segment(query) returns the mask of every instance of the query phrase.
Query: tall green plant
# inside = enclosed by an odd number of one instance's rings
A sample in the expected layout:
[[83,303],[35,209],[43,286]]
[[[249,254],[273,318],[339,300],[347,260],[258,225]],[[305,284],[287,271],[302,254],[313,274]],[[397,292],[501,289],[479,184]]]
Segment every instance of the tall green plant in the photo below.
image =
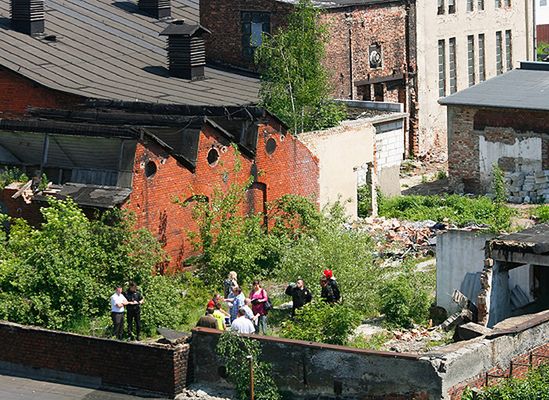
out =
[[325,56],[325,46],[329,37],[327,29],[319,20],[320,10],[314,7],[311,0],[299,0],[295,7],[295,11],[289,15],[287,27],[281,29],[271,36],[264,35],[262,45],[255,51],[255,59],[261,74],[260,98],[263,106],[287,124],[295,134],[305,131],[320,129],[337,125],[346,115],[343,107],[330,101],[329,96],[331,91],[328,74],[322,63]]
[[261,350],[260,343],[256,340],[244,338],[232,332],[228,331],[221,336],[215,350],[226,367],[228,380],[235,385],[235,389],[239,400],[246,400],[250,398],[250,364],[253,369],[254,393],[254,398],[258,400],[277,400],[282,399],[280,395],[271,374],[271,365],[265,362],[261,361]]

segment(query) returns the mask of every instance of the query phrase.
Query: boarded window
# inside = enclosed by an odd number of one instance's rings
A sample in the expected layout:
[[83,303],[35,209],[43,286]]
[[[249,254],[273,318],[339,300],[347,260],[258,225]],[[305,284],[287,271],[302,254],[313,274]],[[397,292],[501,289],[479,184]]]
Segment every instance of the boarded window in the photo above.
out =
[[266,12],[241,12],[242,30],[242,40],[243,56],[247,59],[253,59],[254,50],[262,44],[262,37],[263,33],[270,33],[270,13]]
[[496,71],[498,75],[503,73],[503,50],[502,45],[503,47],[502,38],[502,32],[497,30],[496,35]]
[[509,70],[513,69],[512,50],[512,34],[511,30],[506,30],[505,35],[506,44],[505,42],[506,50],[506,58],[507,70]]
[[467,12],[472,12],[474,9],[474,0],[467,0]]
[[485,65],[485,38],[484,34],[479,34],[478,37],[478,46],[479,68],[479,81],[483,82],[486,78]]
[[473,86],[476,82],[475,75],[475,49],[474,36],[470,34],[467,38],[468,44],[468,78],[469,86]]
[[445,7],[444,0],[438,0],[437,13],[437,15],[443,15],[445,12]]
[[456,38],[449,38],[449,72],[450,94],[457,92],[457,71],[456,48]]
[[448,0],[448,14],[454,14],[456,11],[456,0]]
[[484,0],[478,0],[478,9],[479,11],[483,11],[485,7],[484,2]]
[[446,68],[445,57],[446,59],[445,50],[445,40],[438,40],[438,58],[439,80],[438,84],[439,90],[439,97],[443,97],[446,96]]

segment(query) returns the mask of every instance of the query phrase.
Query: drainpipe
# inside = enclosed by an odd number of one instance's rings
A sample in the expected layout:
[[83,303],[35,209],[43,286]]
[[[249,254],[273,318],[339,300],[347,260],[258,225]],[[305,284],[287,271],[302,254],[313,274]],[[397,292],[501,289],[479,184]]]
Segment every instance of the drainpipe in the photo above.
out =
[[[537,36],[536,9],[536,0],[532,0],[532,32],[533,54],[533,61],[537,61]],[[527,18],[526,24],[528,25],[528,20]],[[524,3],[527,4],[527,2]]]
[[346,14],[346,20],[348,27],[348,46],[349,66],[349,70],[350,92],[350,99],[354,101],[354,91],[353,87],[354,83],[353,70],[353,61],[352,38],[352,9],[349,8]]
[[405,97],[404,111],[408,114],[405,119],[405,132],[406,132],[404,140],[404,148],[409,154],[413,153],[412,143],[413,143],[410,125],[410,108],[411,110],[410,101],[411,103],[410,96],[409,71],[411,62],[410,59],[410,14],[409,16],[410,8],[410,0],[404,1],[405,7],[405,64],[406,62],[404,73]]

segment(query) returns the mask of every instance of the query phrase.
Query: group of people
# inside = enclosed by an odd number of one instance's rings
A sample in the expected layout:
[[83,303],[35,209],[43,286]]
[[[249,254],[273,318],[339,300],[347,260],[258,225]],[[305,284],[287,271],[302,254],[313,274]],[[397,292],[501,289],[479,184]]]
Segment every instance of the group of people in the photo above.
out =
[[[125,315],[127,312],[128,334],[129,340],[140,340],[141,324],[141,306],[144,301],[142,294],[138,291],[137,286],[134,282],[130,282],[127,291],[123,292],[122,286],[117,286],[114,294],[110,297],[111,307],[111,316],[113,324],[113,335],[119,340],[123,340],[124,330],[124,321]],[[133,327],[135,324],[135,337],[134,334]]]
[[[223,330],[230,329],[238,333],[248,334],[257,333],[267,334],[267,318],[268,312],[272,307],[266,291],[261,285],[259,280],[254,281],[248,297],[244,296],[237,280],[237,272],[231,271],[224,283],[224,296],[217,294],[207,303],[205,315],[199,319],[197,326]],[[292,297],[292,317],[294,317],[297,309],[312,301],[312,294],[305,284],[301,277],[294,283],[290,283],[284,293]],[[341,296],[337,282],[331,270],[325,269],[320,281],[321,291],[321,298],[328,303],[335,303],[340,301]],[[228,310],[224,310],[224,304]]]

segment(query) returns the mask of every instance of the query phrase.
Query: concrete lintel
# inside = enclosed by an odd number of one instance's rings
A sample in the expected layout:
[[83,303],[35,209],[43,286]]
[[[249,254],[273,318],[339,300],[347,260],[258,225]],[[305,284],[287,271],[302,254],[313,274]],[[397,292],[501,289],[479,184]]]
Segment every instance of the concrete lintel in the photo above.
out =
[[491,257],[496,261],[520,265],[529,264],[544,266],[549,266],[549,255],[544,255],[528,253],[522,253],[511,251],[497,250],[493,250]]

